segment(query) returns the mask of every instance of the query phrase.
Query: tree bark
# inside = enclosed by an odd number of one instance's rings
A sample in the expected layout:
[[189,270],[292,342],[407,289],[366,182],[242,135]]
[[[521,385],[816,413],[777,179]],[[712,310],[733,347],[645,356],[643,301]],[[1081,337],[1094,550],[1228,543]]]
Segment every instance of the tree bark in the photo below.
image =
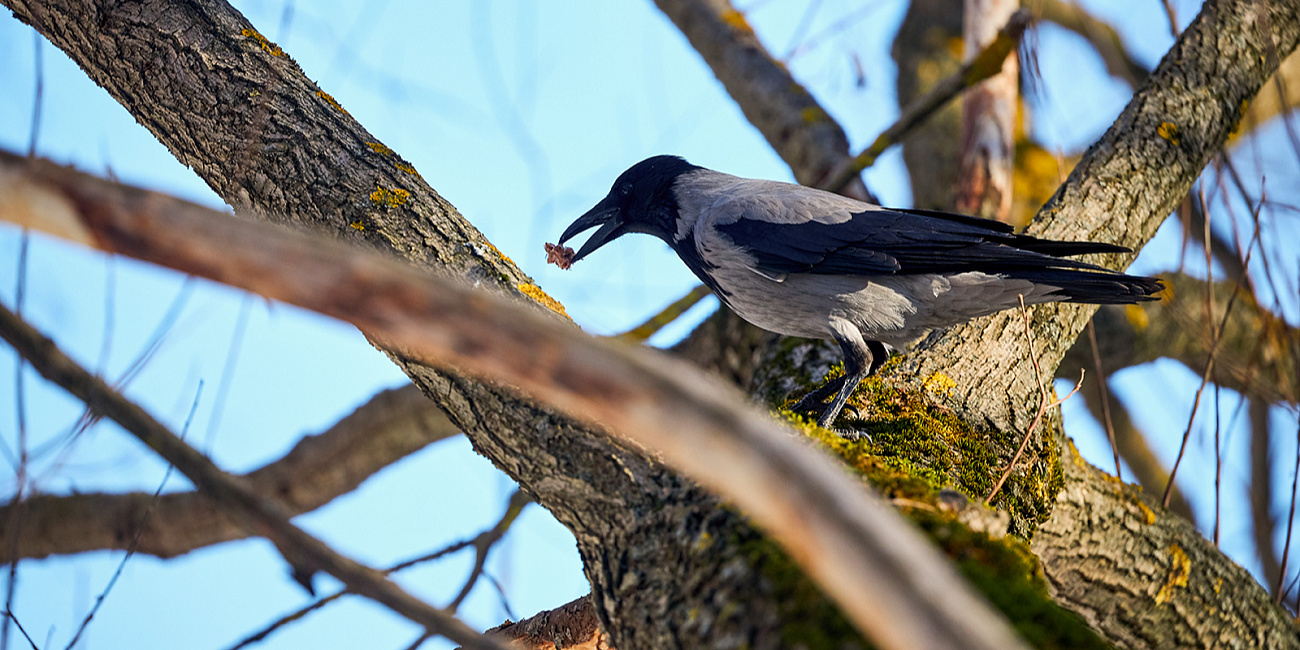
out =
[[1300,648],[1300,636],[1291,617],[1278,607],[1248,572],[1223,557],[1218,549],[1178,516],[1163,510],[1155,498],[1130,485],[1121,484],[1089,465],[1071,448],[1063,462],[1067,486],[1060,492],[1051,518],[1040,528],[1032,546],[1040,558],[1056,598],[1080,614],[1109,641],[1126,648]]

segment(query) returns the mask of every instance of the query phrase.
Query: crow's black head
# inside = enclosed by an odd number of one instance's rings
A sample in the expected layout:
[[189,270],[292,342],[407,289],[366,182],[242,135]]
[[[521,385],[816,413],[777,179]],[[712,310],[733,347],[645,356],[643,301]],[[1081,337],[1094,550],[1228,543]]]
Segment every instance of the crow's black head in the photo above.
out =
[[583,245],[571,260],[577,261],[609,242],[627,233],[644,233],[656,236],[671,244],[677,229],[677,205],[672,190],[675,180],[683,174],[700,168],[676,156],[661,155],[649,158],[634,165],[619,176],[608,195],[570,225],[559,238],[560,245],[577,234],[597,226],[601,226]]

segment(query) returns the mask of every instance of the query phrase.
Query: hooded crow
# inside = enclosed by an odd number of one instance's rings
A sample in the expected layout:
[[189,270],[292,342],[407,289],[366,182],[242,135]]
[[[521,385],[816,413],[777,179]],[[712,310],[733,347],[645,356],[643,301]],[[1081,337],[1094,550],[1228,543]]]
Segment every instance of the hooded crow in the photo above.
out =
[[[636,164],[619,176],[608,195],[564,230],[560,244],[591,228],[598,228],[567,262],[575,262],[626,233],[646,233],[662,239],[721,301],[751,324],[780,334],[837,341],[844,355],[844,375],[801,398],[795,410],[819,412],[818,424],[829,429],[859,382],[887,360],[889,348],[900,349],[931,331],[1018,306],[1020,295],[1026,304],[1057,302],[1124,304],[1153,299],[1162,286],[1158,279],[1128,275],[1064,257],[1095,253],[1127,253],[1131,250],[1113,244],[1043,240],[1014,233],[1011,226],[996,221],[926,210],[886,208],[796,184],[741,178],[700,167],[674,156],[655,156]],[[834,393],[836,398],[824,410],[821,403]]]

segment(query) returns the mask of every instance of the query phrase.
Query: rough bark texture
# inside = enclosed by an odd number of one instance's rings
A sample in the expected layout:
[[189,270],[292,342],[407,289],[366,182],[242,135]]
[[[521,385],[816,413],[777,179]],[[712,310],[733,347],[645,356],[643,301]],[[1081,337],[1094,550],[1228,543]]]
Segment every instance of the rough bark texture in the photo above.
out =
[[488,636],[509,641],[511,648],[535,650],[615,650],[601,630],[591,608],[589,599],[584,597],[570,602],[560,607],[517,622],[507,622],[486,632]]
[[[5,5],[67,54],[239,212],[264,216],[396,253],[414,265],[466,279],[472,283],[554,304],[395,154],[372,137],[328,95],[312,84],[292,60],[225,3],[148,1],[89,6],[83,3],[6,0]],[[508,474],[574,533],[602,624],[621,649],[743,644],[771,648],[779,644],[782,623],[772,581],[760,572],[753,557],[734,544],[697,545],[701,534],[732,540],[758,536],[741,517],[719,506],[717,499],[641,453],[498,387],[463,377],[455,372],[410,362],[388,353],[467,435],[477,450]]]
[[[748,24],[743,14],[732,6],[730,0],[656,0],[656,4],[680,29],[752,123],[792,169],[798,183],[815,186],[851,156],[844,131],[807,90],[792,77],[786,67],[771,56]],[[844,188],[844,194],[875,202],[859,178]]]
[[[26,501],[22,525],[11,531],[10,505],[0,508],[0,539],[16,533],[15,544],[3,546],[0,562],[11,562],[10,553],[21,559],[111,549],[126,549],[134,543],[136,552],[171,558],[208,545],[248,537],[247,527],[202,493],[190,491],[162,495],[151,505],[154,496],[146,493],[110,494],[39,495]],[[413,386],[382,392],[326,432],[304,438],[282,458],[244,476],[256,492],[281,503],[292,516],[315,509],[348,492],[382,468],[434,442],[459,433],[442,412]],[[150,511],[145,528],[140,529],[146,511]]]
[[1221,553],[1177,516],[1162,510],[1155,498],[1130,485],[1124,485],[1085,463],[1072,448],[1065,460],[1066,486],[1059,494],[1052,518],[1040,528],[1032,547],[1042,561],[1057,598],[1074,603],[1073,609],[1117,646],[1131,648],[1291,648],[1300,646],[1300,638],[1290,617],[1272,601],[1250,574],[1236,564],[1221,561]]

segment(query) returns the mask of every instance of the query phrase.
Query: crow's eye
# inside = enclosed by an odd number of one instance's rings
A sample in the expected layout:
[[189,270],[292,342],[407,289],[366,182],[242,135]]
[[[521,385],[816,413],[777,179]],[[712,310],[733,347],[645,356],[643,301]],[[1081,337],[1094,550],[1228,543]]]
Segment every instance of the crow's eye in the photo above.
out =
[[632,193],[633,187],[632,183],[626,182],[619,187],[619,191],[622,196],[628,196]]

